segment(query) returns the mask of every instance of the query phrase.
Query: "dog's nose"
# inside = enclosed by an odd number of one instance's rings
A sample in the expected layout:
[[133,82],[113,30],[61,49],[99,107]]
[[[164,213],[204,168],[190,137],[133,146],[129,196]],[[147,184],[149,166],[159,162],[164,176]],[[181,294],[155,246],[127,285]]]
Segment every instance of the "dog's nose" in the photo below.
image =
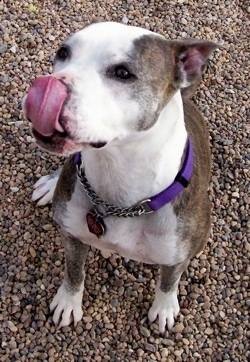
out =
[[26,98],[24,102],[24,108],[25,114],[27,118],[32,124],[33,128],[41,135],[47,137],[52,136],[55,131],[62,132],[65,132],[59,122],[59,118],[63,105],[68,94],[66,85],[56,78],[52,76],[45,76],[36,79],[32,84],[29,90]]

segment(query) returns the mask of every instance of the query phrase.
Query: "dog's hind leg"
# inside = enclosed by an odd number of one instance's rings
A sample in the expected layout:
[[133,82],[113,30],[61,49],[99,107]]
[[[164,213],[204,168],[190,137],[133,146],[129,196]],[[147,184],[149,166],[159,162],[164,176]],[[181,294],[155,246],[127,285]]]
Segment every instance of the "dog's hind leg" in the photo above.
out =
[[189,260],[186,261],[173,266],[161,265],[161,274],[159,283],[156,290],[155,299],[148,313],[148,317],[151,323],[158,317],[159,321],[159,329],[160,333],[164,333],[166,324],[167,324],[169,330],[173,327],[174,323],[174,319],[178,314],[180,309],[177,297],[177,293],[179,281],[182,274],[189,264]]
[[60,327],[67,326],[73,321],[75,326],[82,318],[83,313],[82,310],[82,296],[84,288],[84,281],[85,277],[84,266],[87,257],[89,246],[84,244],[77,239],[67,235],[68,236],[63,236],[65,252],[65,273],[63,283],[59,288],[50,306],[50,310],[54,312],[53,319],[54,323]]
[[62,169],[60,168],[53,173],[49,175],[43,176],[35,183],[34,188],[31,199],[36,202],[38,206],[46,205],[47,203],[51,202],[53,197],[56,186]]

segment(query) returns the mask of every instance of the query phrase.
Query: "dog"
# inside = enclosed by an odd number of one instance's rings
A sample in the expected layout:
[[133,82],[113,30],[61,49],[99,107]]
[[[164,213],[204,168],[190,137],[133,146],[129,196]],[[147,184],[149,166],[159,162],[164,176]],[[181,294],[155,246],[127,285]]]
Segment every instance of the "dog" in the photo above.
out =
[[211,41],[190,39],[169,40],[158,34],[145,29],[112,22],[97,22],[89,25],[72,35],[61,45],[55,57],[53,74],[35,79],[23,101],[24,116],[31,122],[31,130],[39,146],[47,151],[68,157],[63,168],[54,175],[42,177],[35,186],[33,197],[41,205],[53,200],[54,219],[60,225],[65,251],[65,277],[50,306],[54,323],[60,326],[67,326],[73,321],[76,326],[84,314],[81,306],[84,287],[84,266],[89,246],[119,254],[123,257],[150,264],[158,264],[160,268],[160,279],[156,289],[155,298],[148,314],[149,321],[153,323],[158,318],[160,332],[164,334],[165,328],[171,329],[180,310],[177,295],[179,280],[192,258],[202,250],[208,239],[210,231],[210,203],[207,192],[210,176],[210,157],[209,138],[204,119],[187,94],[199,81],[210,54],[219,46]]

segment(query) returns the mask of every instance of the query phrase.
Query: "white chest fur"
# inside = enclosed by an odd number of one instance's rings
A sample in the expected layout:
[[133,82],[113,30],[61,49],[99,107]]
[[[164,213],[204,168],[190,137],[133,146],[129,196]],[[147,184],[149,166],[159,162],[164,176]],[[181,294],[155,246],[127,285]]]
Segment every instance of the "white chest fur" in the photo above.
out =
[[86,220],[86,214],[89,210],[89,204],[85,198],[81,189],[81,185],[78,184],[72,198],[67,205],[67,211],[59,222],[63,224],[64,230],[83,242],[94,247],[101,250],[105,250],[116,253],[124,257],[146,263],[151,264],[161,264],[172,265],[183,261],[186,257],[186,252],[185,248],[179,248],[180,242],[176,229],[177,221],[171,205],[167,205],[164,209],[154,214],[150,214],[131,218],[109,217],[105,218],[106,232],[104,236],[100,238],[89,232]]
[[[108,203],[122,207],[129,207],[148,197],[152,196],[162,191],[172,183],[179,169],[187,138],[184,122],[181,96],[178,91],[176,94],[162,111],[160,116],[156,123],[150,130],[137,133],[122,140],[115,141],[104,149],[98,150],[83,151],[82,156],[84,163],[86,175],[92,187],[99,196]],[[103,237],[99,238],[89,233],[86,221],[86,214],[93,206],[78,182],[75,191],[67,205],[67,209],[61,221],[66,231],[83,242],[99,249],[106,249],[120,254],[125,257],[148,263],[165,264],[175,264],[183,261],[187,255],[184,247],[180,248],[180,242],[177,231],[177,221],[171,203],[152,214],[132,218],[110,217],[105,218],[107,232]]]

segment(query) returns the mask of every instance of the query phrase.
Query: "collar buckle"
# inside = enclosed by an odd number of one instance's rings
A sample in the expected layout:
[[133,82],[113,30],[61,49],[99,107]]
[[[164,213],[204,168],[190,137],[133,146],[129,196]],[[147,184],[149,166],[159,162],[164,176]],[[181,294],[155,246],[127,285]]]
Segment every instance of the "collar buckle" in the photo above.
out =
[[179,182],[184,188],[187,188],[189,184],[189,180],[186,179],[181,172],[178,172],[178,173],[175,178],[175,181]]
[[142,211],[141,210],[141,214],[149,214],[155,212],[150,208],[149,204],[151,201],[151,199],[144,199],[146,200],[142,200],[139,204],[140,207]]

